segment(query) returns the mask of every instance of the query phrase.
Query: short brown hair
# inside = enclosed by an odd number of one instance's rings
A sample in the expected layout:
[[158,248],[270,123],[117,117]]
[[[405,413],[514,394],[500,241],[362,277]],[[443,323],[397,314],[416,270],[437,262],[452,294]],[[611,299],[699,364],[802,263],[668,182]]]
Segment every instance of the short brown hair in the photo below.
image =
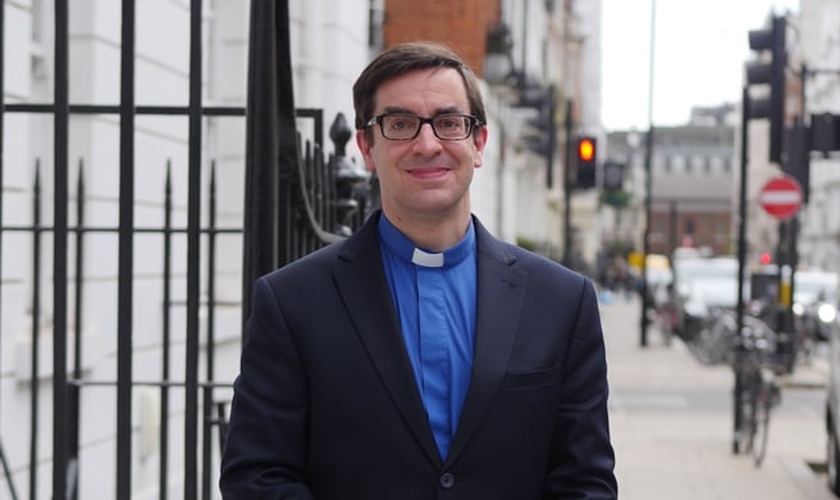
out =
[[469,112],[478,119],[481,124],[486,124],[486,115],[478,81],[474,73],[456,53],[441,43],[424,41],[407,43],[394,46],[381,53],[364,69],[353,86],[353,95],[355,114],[355,127],[362,130],[372,117],[375,106],[374,95],[379,86],[386,81],[414,70],[433,68],[452,68],[459,72],[464,82],[470,108]]

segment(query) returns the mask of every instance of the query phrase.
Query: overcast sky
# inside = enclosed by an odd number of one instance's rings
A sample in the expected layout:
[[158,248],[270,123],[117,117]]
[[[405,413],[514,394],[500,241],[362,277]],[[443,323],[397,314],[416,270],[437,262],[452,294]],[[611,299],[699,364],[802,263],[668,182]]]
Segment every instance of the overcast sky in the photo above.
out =
[[[653,117],[654,125],[686,124],[692,105],[712,106],[727,102],[738,102],[741,96],[743,65],[751,56],[748,44],[748,30],[764,28],[770,13],[797,12],[799,0],[655,0],[656,15],[654,40]],[[651,23],[651,0],[602,0],[603,124],[608,131],[634,128],[642,130],[648,127],[649,66]]]

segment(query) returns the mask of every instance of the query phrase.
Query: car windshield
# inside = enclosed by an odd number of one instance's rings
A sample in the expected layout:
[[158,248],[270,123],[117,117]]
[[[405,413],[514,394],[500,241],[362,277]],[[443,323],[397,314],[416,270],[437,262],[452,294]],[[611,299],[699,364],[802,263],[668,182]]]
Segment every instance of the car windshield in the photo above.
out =
[[833,304],[837,303],[838,283],[838,274],[827,272],[803,271],[799,271],[794,274],[794,293],[796,301],[808,304],[814,303],[820,300]]
[[[686,258],[678,260],[674,266],[675,279],[683,293],[688,293],[694,281],[700,279],[708,279],[731,280],[727,282],[737,282],[738,272],[739,265],[737,259],[726,257],[718,257],[716,258]],[[736,284],[732,294],[736,294],[737,284]]]
[[737,278],[731,277],[710,277],[696,278],[692,280],[689,286],[688,296],[690,301],[705,304],[706,306],[721,307],[735,307],[737,304],[737,289],[738,287]]
[[737,276],[738,264],[737,259],[726,257],[716,257],[714,258],[687,258],[678,260],[674,266],[679,278],[701,275],[724,276]]

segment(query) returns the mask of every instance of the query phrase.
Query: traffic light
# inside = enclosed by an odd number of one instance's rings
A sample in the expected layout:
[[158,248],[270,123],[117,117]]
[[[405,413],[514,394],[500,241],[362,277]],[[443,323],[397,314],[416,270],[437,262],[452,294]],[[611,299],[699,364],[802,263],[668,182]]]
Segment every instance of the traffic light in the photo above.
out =
[[802,190],[802,203],[807,204],[809,200],[810,190],[810,149],[808,143],[808,130],[799,117],[795,117],[792,125],[785,128],[785,160],[781,166],[782,172],[792,177],[798,181]]
[[629,193],[626,192],[623,187],[625,164],[620,163],[613,161],[605,161],[602,166],[602,185],[601,200],[604,204],[616,207],[625,207],[629,202]]
[[623,190],[623,185],[625,165],[623,164],[612,161],[606,161],[603,166],[603,191],[619,191]]
[[[786,61],[786,21],[784,17],[774,16],[769,29],[749,31],[749,46],[751,50],[758,52],[758,59],[747,64],[746,69],[747,85],[769,85],[769,97],[757,99],[750,99],[746,104],[749,118],[761,119],[766,118],[770,120],[769,154],[770,162],[781,163],[782,158],[785,112],[785,101],[786,79],[785,75]],[[769,52],[769,60],[765,53]]]
[[768,252],[762,252],[760,256],[760,264],[764,265],[768,265],[772,263],[772,258],[770,253]]
[[589,136],[580,136],[576,138],[575,145],[576,162],[575,169],[576,174],[574,186],[578,189],[587,189],[596,187],[597,155],[597,141],[595,137]]
[[556,108],[553,85],[545,88],[535,87],[521,89],[519,101],[514,105],[518,107],[533,108],[537,110],[537,116],[526,121],[528,127],[522,138],[525,146],[531,151],[546,158],[546,186],[550,189],[553,185],[553,163],[556,147],[557,127],[555,117]]

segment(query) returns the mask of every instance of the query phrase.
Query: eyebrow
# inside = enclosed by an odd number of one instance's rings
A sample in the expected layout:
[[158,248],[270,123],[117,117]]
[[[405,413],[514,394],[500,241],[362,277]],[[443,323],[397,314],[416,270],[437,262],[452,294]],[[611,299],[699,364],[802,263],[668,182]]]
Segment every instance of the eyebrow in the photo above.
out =
[[[384,114],[389,114],[393,113],[402,114],[407,114],[416,116],[420,116],[414,112],[406,108],[398,106],[386,106],[383,111]],[[465,113],[455,106],[448,106],[450,107],[439,108],[435,110],[432,116],[436,116],[441,114],[458,113]]]

